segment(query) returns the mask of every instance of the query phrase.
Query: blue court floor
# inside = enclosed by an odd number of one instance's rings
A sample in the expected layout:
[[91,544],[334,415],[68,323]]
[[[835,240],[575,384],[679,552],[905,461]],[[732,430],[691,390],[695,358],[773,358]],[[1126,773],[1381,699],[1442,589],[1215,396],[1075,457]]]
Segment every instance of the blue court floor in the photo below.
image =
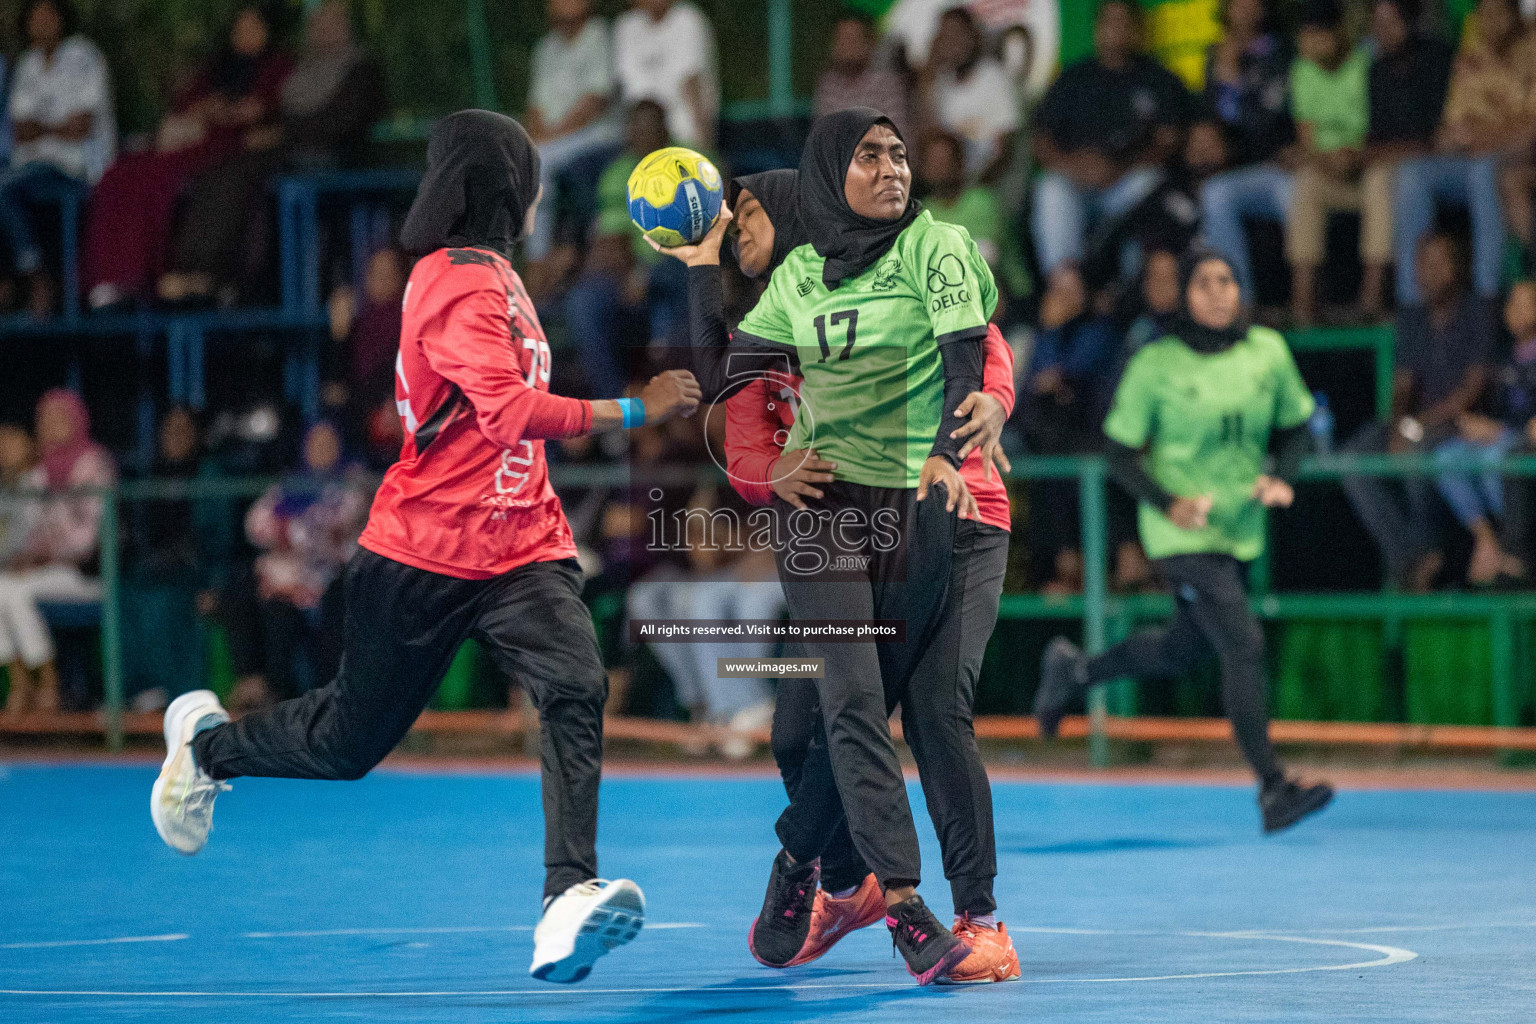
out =
[[[502,1022],[585,1021],[1181,1022],[1536,1021],[1536,793],[1345,791],[1326,814],[1277,839],[1261,839],[1250,791],[1233,787],[996,783],[1000,906],[1022,956],[1024,984],[920,990],[909,981],[880,926],[852,935],[818,963],[787,973],[759,967],[743,942],[766,880],[782,792],[771,778],[614,776],[604,783],[601,852],[605,875],[634,877],[648,894],[648,925],[636,942],[602,961],[582,986],[543,986],[526,976],[542,880],[538,778],[525,774],[475,775],[383,771],[354,784],[239,780],[220,800],[210,847],[191,860],[163,848],[147,817],[151,767],[0,765],[0,1022],[197,1021],[225,1024],[306,1020]],[[935,843],[915,785],[930,904],[950,910]]]

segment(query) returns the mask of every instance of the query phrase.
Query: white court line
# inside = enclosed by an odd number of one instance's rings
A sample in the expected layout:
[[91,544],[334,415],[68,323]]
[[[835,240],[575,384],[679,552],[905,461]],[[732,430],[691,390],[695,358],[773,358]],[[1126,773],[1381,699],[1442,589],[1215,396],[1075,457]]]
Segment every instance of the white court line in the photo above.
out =
[[[361,928],[305,931],[261,932],[242,933],[241,938],[252,939],[294,938],[381,935],[458,934],[514,932],[530,932],[535,929],[533,925],[507,925],[503,926],[469,926],[410,928]],[[642,928],[647,931],[700,928],[708,927],[704,923],[682,922],[646,922]]]
[[120,944],[158,942],[174,942],[188,939],[190,934],[182,933],[146,936],[132,936],[97,939],[47,941],[0,944],[0,949],[33,949]]
[[[0,996],[55,996],[131,998],[314,999],[381,999],[532,996],[569,994],[586,996],[601,995],[723,994],[749,992],[843,990],[906,990],[911,983],[829,983],[611,988],[586,988],[582,987],[499,990],[458,990],[379,992],[338,991],[322,992],[269,992],[72,990],[0,990]],[[1176,936],[1288,942],[1363,950],[1383,954],[1379,959],[1339,965],[1212,972],[1151,976],[1088,978],[1025,978],[1022,983],[1041,985],[1128,983],[1277,975],[1358,970],[1394,965],[1418,958],[1416,952],[1395,947],[1345,941],[1242,931],[1238,932],[1183,932],[1159,933]]]
[[1489,922],[1475,923],[1471,922],[1433,925],[1407,925],[1344,929],[1321,929],[1307,930],[1313,934],[1370,934],[1404,932],[1435,932],[1439,931],[1526,928],[1536,927],[1536,920],[1525,922]]

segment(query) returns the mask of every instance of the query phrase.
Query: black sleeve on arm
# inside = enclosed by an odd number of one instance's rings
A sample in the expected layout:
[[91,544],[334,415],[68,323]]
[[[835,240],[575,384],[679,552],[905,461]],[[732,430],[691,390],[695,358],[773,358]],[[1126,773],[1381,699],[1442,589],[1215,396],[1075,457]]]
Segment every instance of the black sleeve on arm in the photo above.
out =
[[943,457],[958,469],[961,463],[959,452],[965,440],[951,437],[951,433],[965,423],[967,419],[955,416],[954,412],[970,393],[982,390],[985,359],[985,337],[955,340],[939,346],[944,376],[944,391],[940,425],[930,457]]
[[753,380],[773,372],[798,373],[798,365],[792,348],[740,333],[733,337],[726,325],[720,267],[713,265],[687,267],[689,331],[693,368],[707,403],[722,401],[743,388]]
[[1312,446],[1308,424],[1304,422],[1293,427],[1273,430],[1271,434],[1269,448],[1274,457],[1274,476],[1289,484],[1294,483],[1303,457],[1310,452]]
[[1107,440],[1106,455],[1111,476],[1136,500],[1146,502],[1166,514],[1176,498],[1170,494],[1147,473],[1142,462],[1142,453],[1138,450],[1112,440]]

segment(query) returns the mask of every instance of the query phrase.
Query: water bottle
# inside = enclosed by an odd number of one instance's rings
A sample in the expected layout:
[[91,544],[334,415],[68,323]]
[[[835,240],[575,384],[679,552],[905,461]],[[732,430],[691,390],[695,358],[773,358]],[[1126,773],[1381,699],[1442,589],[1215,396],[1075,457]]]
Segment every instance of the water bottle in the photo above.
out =
[[1309,431],[1312,437],[1314,450],[1318,455],[1332,454],[1334,437],[1334,418],[1326,394],[1320,391],[1314,393],[1315,409],[1308,422]]

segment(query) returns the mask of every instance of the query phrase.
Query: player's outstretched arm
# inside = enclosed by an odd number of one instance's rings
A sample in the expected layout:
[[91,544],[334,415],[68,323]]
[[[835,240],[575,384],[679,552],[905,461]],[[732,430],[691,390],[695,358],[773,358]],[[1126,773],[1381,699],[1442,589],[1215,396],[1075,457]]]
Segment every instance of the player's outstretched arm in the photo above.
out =
[[593,401],[590,432],[595,433],[616,429],[636,427],[646,423],[663,423],[678,416],[689,417],[697,410],[702,394],[699,384],[692,373],[686,370],[669,370],[652,377],[638,398]]

